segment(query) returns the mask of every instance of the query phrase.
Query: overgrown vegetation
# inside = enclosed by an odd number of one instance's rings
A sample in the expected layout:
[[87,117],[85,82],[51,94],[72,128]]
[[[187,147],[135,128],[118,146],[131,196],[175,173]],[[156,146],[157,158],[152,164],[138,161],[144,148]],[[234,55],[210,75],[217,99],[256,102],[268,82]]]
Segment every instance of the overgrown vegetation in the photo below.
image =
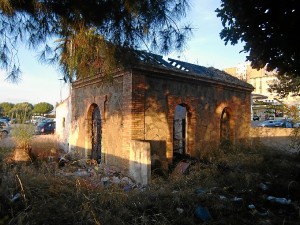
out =
[[13,137],[16,144],[16,147],[21,149],[28,150],[30,147],[31,142],[34,136],[34,125],[32,124],[27,124],[29,125],[23,124],[19,124],[13,129],[12,130],[12,137]]
[[[111,68],[107,62],[119,66],[127,65],[128,53],[132,50],[152,49],[163,54],[176,50],[181,51],[186,46],[186,42],[191,33],[191,26],[178,23],[185,17],[189,6],[189,0],[166,0],[162,1],[152,0],[143,1],[135,0],[93,1],[86,1],[84,5],[80,2],[74,1],[12,1],[0,0],[0,33],[3,37],[0,43],[0,68],[4,68],[8,73],[8,79],[15,82],[20,76],[20,72],[18,57],[18,44],[23,43],[31,48],[41,48],[40,61],[60,66],[65,80],[71,82],[73,78],[82,78],[91,76],[100,70],[109,76],[109,71],[104,71]],[[52,40],[57,40],[53,44]]]
[[289,147],[296,149],[300,149],[300,128],[296,128],[298,129],[294,129],[292,133],[291,140],[292,138],[291,146]]
[[[86,163],[82,164],[69,157],[63,165],[57,151],[53,161],[45,155],[54,153],[55,144],[47,140],[33,145],[35,157],[34,161],[20,164],[12,161],[7,147],[0,147],[1,174],[0,181],[0,224],[108,224],[153,225],[162,224],[166,225],[225,224],[299,224],[300,218],[300,157],[299,153],[290,155],[261,148],[251,149],[238,149],[224,153],[216,154],[208,160],[193,160],[186,174],[164,178],[157,175],[153,177],[150,185],[146,187],[138,185],[119,182],[107,182],[103,177],[111,178],[122,180],[122,174],[116,170],[112,172],[98,165]],[[289,204],[283,204],[270,199],[272,197],[285,199]]]

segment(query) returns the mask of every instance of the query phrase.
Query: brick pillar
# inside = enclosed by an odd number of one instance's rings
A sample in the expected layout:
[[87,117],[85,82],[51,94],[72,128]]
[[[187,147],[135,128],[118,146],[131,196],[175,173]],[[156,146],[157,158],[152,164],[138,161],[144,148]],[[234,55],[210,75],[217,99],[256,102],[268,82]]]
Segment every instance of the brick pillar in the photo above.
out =
[[139,140],[144,140],[145,138],[145,76],[140,74],[136,74],[138,75],[133,75],[132,84],[132,111],[131,109],[132,117],[132,139]]
[[122,126],[123,126],[122,147],[123,152],[128,154],[127,158],[129,157],[130,147],[130,142],[132,138],[132,113],[131,115],[132,107],[132,75],[131,73],[127,73],[123,75],[123,103],[122,108],[123,122]]

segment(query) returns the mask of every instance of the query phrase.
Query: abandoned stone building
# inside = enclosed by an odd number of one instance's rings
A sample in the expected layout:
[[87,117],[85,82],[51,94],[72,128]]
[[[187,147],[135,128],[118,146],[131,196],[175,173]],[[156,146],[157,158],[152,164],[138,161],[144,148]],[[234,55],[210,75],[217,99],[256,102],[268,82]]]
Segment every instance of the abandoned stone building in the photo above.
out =
[[[199,157],[216,150],[223,141],[229,141],[234,144],[244,143],[250,129],[251,99],[252,86],[222,71],[212,68],[208,68],[172,59],[165,60],[160,56],[148,53],[140,53],[141,62],[139,62],[129,68],[114,73],[112,82],[104,82],[101,75],[75,81],[72,85],[71,94],[67,104],[71,109],[66,115],[57,113],[57,131],[67,129],[68,137],[60,139],[70,151],[76,151],[84,157],[90,157],[102,163],[120,167],[136,180],[142,183],[148,183],[151,173],[151,165],[158,164],[165,170],[179,158],[188,157]],[[70,126],[65,125],[67,117],[70,121]]]

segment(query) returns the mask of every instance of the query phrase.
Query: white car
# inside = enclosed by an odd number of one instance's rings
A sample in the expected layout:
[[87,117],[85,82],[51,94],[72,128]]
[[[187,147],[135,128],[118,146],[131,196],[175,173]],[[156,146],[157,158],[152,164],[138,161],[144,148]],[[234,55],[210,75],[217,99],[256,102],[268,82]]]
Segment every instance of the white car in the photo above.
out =
[[1,118],[0,123],[0,137],[5,137],[9,134],[11,129],[11,125],[5,120],[2,120]]

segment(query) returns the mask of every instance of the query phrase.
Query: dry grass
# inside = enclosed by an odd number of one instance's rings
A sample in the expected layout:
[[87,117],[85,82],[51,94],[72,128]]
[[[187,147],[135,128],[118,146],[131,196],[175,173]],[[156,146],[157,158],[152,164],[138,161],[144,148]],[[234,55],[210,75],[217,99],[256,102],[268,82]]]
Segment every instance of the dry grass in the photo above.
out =
[[[287,155],[282,153],[277,153],[264,149],[259,149],[236,150],[205,161],[201,160],[194,161],[186,175],[180,177],[164,178],[154,175],[151,185],[144,188],[132,185],[130,189],[125,184],[114,184],[104,185],[101,179],[101,169],[95,170],[94,165],[81,165],[71,162],[62,167],[55,161],[49,162],[49,155],[54,153],[53,149],[57,149],[56,143],[46,137],[43,141],[35,140],[32,144],[32,153],[36,156],[33,162],[18,164],[8,160],[11,147],[0,147],[1,172],[0,183],[0,224],[61,224],[134,225],[167,225],[226,224],[299,224],[300,218],[300,154]],[[284,205],[266,200],[267,196],[272,196],[290,199],[290,204]],[[197,213],[200,206],[206,208],[211,216],[211,220],[203,221]],[[79,169],[86,171],[95,171],[89,176],[69,176]],[[248,205],[254,205],[256,209],[249,209]],[[56,158],[60,153],[56,150]],[[267,188],[263,188],[263,183]]]
[[61,153],[61,151],[60,151],[54,135],[40,135],[34,137],[32,142],[31,145],[31,154],[38,160],[43,160],[41,161],[48,160],[49,158],[49,156],[55,158],[57,158]]

